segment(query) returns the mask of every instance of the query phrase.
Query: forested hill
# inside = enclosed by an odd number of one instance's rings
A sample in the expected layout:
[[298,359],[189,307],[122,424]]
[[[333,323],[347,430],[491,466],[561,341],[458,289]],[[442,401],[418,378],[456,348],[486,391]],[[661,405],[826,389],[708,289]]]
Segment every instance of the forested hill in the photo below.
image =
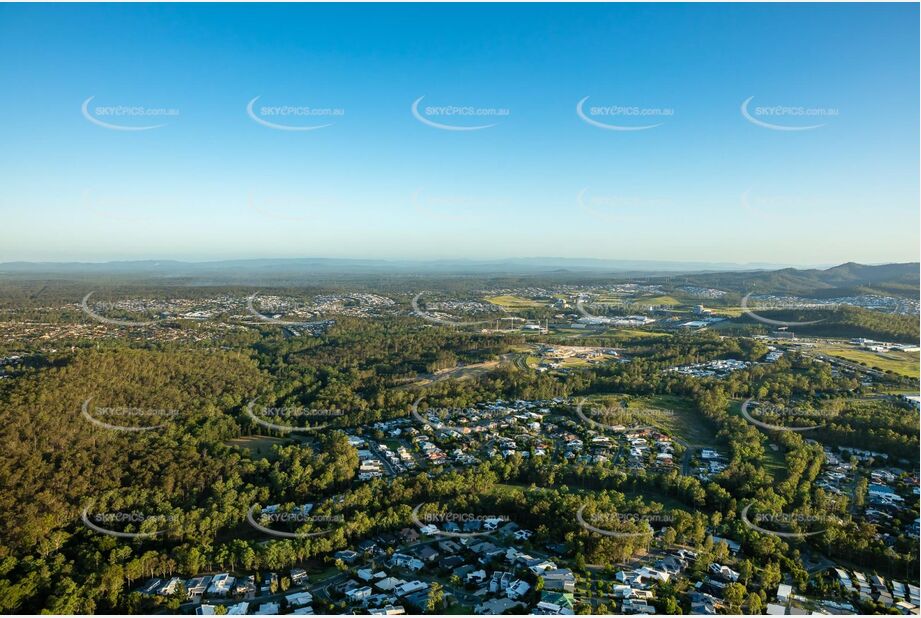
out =
[[851,262],[826,269],[802,269],[789,268],[771,271],[717,273],[686,277],[690,283],[743,292],[753,291],[776,294],[787,294],[818,297],[842,296],[854,294],[886,294],[910,297],[919,295],[919,262],[878,265],[866,265]]

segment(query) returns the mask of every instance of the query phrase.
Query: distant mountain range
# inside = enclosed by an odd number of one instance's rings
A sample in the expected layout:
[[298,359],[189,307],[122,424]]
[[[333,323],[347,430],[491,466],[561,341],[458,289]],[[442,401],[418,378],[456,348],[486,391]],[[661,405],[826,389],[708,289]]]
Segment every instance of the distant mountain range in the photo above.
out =
[[818,297],[828,297],[875,293],[903,296],[918,296],[920,264],[916,262],[879,265],[866,265],[851,262],[825,269],[802,269],[788,268],[758,272],[729,272],[688,276],[688,282],[738,291],[759,291]]
[[370,273],[465,274],[524,274],[566,272],[656,273],[661,272],[689,273],[776,269],[786,266],[766,263],[692,262],[535,257],[492,260],[386,260],[319,258],[257,259],[193,262],[165,260],[95,262],[14,262],[0,263],[0,274],[24,273],[59,274],[75,273],[92,274],[121,274],[130,273],[171,276],[190,276],[221,273],[251,273],[270,272],[292,274]]
[[69,262],[44,263],[28,262],[0,263],[0,278],[82,280],[101,277],[124,281],[181,281],[187,285],[302,283],[314,280],[356,279],[364,277],[431,277],[521,278],[521,283],[535,277],[574,282],[582,279],[596,281],[600,278],[622,280],[641,276],[658,283],[698,285],[742,293],[751,291],[819,297],[872,293],[916,297],[919,289],[919,262],[865,266],[852,262],[824,269],[816,268],[801,269],[769,264],[752,264],[560,258],[526,258],[495,260],[382,260],[304,258],[300,259],[254,259],[205,262],[161,261]]

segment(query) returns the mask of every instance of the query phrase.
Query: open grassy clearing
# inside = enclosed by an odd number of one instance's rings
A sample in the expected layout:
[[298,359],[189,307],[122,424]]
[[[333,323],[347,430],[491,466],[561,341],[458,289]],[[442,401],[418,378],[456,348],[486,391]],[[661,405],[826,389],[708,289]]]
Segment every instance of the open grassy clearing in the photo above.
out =
[[657,395],[641,397],[622,395],[608,395],[598,399],[608,404],[613,404],[626,400],[628,404],[627,410],[638,422],[656,427],[668,434],[692,444],[705,445],[713,445],[718,443],[713,425],[700,414],[689,399],[673,395]]
[[765,445],[765,455],[762,460],[762,464],[766,471],[769,473],[778,481],[785,479],[787,475],[786,461],[785,461],[783,449],[778,447],[777,451],[771,447],[772,442],[769,440]]
[[619,305],[624,304],[625,300],[629,300],[630,299],[622,296],[598,296],[593,302],[597,304]]
[[847,344],[820,344],[816,349],[826,354],[836,356],[852,362],[861,363],[867,366],[884,371],[890,371],[906,377],[919,377],[919,353],[895,351],[885,352],[876,352],[855,348]]
[[705,305],[707,308],[712,310],[713,315],[721,317],[728,317],[733,318],[740,317],[743,313],[741,307],[710,307]]
[[249,435],[231,439],[225,443],[229,446],[236,446],[250,451],[251,457],[255,459],[264,458],[274,460],[272,446],[277,444],[280,445],[287,443],[285,439],[269,436]]
[[633,304],[644,305],[668,305],[675,306],[685,304],[670,295],[660,295],[658,296],[640,297],[632,300]]
[[458,604],[456,604],[451,606],[444,610],[444,615],[472,615],[474,607]]
[[618,344],[625,343],[650,341],[670,337],[669,333],[636,329],[622,328],[610,328],[604,332],[604,337],[613,337]]
[[547,303],[521,297],[510,295],[502,295],[484,298],[485,300],[496,305],[509,309],[540,308],[546,306]]
[[526,492],[530,491],[530,486],[518,484],[496,483],[492,488],[491,493],[503,496],[509,496],[522,495]]

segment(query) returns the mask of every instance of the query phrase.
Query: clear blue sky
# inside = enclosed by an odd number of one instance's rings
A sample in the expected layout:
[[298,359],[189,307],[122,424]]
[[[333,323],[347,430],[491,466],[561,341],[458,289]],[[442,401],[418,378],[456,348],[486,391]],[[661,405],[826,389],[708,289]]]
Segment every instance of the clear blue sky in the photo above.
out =
[[[0,260],[217,259],[240,257],[480,258],[550,256],[816,264],[917,260],[919,252],[919,75],[918,6],[906,4],[778,5],[209,5],[0,5]],[[261,105],[340,109],[343,115],[321,118],[267,116]],[[487,118],[431,115],[428,105],[507,109],[508,115]],[[121,105],[179,110],[170,117],[105,116],[96,107]],[[594,105],[674,111],[643,117],[595,114]],[[332,126],[309,131],[276,130],[249,117],[246,104],[259,95],[253,115],[276,124]],[[415,118],[410,107],[421,96],[420,116],[450,126],[496,125],[472,132],[439,129]],[[760,106],[837,110],[819,119],[790,112],[769,116]],[[633,127],[659,124],[647,130],[615,131],[590,124],[576,114],[577,103],[587,97],[583,112],[597,122]],[[110,130],[85,117],[80,107],[91,96],[90,117],[121,126],[165,125],[145,131]],[[745,119],[739,106],[751,96],[748,111],[755,120],[783,127],[824,126],[808,130],[776,130]]]

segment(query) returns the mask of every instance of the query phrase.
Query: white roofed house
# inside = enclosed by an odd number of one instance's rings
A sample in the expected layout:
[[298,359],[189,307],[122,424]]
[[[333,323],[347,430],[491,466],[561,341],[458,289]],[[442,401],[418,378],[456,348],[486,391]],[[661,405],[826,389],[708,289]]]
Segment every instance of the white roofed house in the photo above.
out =
[[544,582],[544,589],[549,590],[568,592],[575,592],[576,577],[570,569],[551,569],[543,572],[542,575]]
[[273,602],[268,602],[260,605],[256,611],[254,615],[278,615],[280,610],[280,604]]
[[645,600],[625,599],[622,603],[622,612],[625,614],[656,614],[656,608],[652,605],[648,604]]
[[715,546],[720,543],[725,543],[727,546],[731,554],[734,555],[738,554],[741,550],[741,546],[739,543],[726,538],[720,537],[713,534],[711,537]]
[[659,570],[648,566],[644,566],[636,570],[636,574],[645,579],[656,580],[666,584],[669,581],[670,575],[666,570]]
[[414,581],[406,582],[394,589],[394,593],[399,597],[406,596],[420,591],[425,590],[429,587],[428,583],[417,580],[412,580]]
[[475,609],[475,614],[501,615],[509,610],[525,606],[521,603],[508,598],[497,598],[491,599],[480,604]]
[[174,594],[179,588],[179,586],[182,580],[177,577],[173,577],[167,582],[166,582],[157,590],[157,594],[167,596]]
[[211,580],[211,576],[201,576],[187,580],[186,588],[189,600],[199,600],[209,587]]
[[490,579],[489,586],[489,591],[492,593],[501,593],[505,592],[514,579],[513,573],[502,571],[494,571]]
[[235,582],[235,578],[228,573],[223,573],[215,575],[212,579],[211,583],[206,592],[208,595],[217,596],[226,596]]
[[506,591],[506,594],[509,599],[516,600],[520,599],[527,593],[530,588],[530,584],[523,580],[517,580],[511,584]]
[[853,586],[851,578],[845,570],[838,568],[834,568],[837,578],[841,586],[842,586],[849,591]]
[[312,593],[305,591],[301,592],[290,594],[285,597],[289,606],[296,608],[311,605],[313,601]]
[[371,615],[405,615],[405,610],[403,606],[386,605],[385,607],[369,609],[368,612]]
[[470,583],[479,584],[484,582],[487,578],[487,574],[485,570],[481,569],[469,573],[466,575],[465,580],[466,583]]
[[766,611],[767,615],[785,615],[787,609],[782,605],[772,603],[768,603],[766,607]]
[[392,577],[387,577],[378,581],[374,585],[375,587],[385,592],[389,592],[393,590],[406,582],[400,579]]
[[529,570],[535,575],[540,575],[549,570],[553,570],[557,569],[557,565],[552,561],[544,559],[532,559],[526,563]]
[[368,586],[363,586],[346,591],[345,597],[352,602],[356,602],[363,601],[372,595],[372,589]]
[[377,580],[385,577],[388,575],[383,571],[374,572],[369,568],[362,568],[364,569],[359,569],[356,573],[359,578],[365,582],[369,582],[373,580]]
[[730,582],[736,582],[739,578],[740,574],[727,566],[716,563],[711,563],[708,568],[709,573]]
[[292,568],[290,571],[290,576],[291,582],[295,585],[300,585],[308,581],[308,576],[306,570],[302,568]]
[[434,524],[427,524],[420,529],[421,534],[428,536],[436,535],[439,531],[438,527]]
[[575,613],[572,609],[547,601],[540,601],[536,606],[532,612],[533,615],[572,615]]
[[405,554],[397,553],[394,553],[391,558],[390,563],[392,566],[405,568],[413,571],[417,571],[424,567],[424,563],[416,557]]
[[513,536],[517,540],[524,541],[529,539],[533,535],[533,531],[522,529],[515,531]]

